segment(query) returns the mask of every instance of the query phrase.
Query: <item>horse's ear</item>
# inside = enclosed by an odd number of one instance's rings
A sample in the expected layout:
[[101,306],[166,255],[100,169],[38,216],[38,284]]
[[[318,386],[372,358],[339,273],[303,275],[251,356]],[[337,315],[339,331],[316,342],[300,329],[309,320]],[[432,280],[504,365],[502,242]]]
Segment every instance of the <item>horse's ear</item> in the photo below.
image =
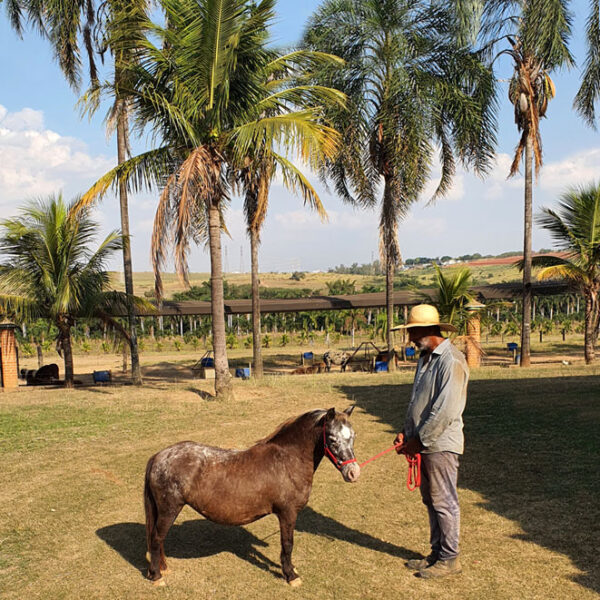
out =
[[336,413],[335,407],[333,407],[329,409],[326,414],[326,421],[334,420]]
[[348,417],[351,416],[352,413],[355,407],[355,405],[351,405],[343,411]]

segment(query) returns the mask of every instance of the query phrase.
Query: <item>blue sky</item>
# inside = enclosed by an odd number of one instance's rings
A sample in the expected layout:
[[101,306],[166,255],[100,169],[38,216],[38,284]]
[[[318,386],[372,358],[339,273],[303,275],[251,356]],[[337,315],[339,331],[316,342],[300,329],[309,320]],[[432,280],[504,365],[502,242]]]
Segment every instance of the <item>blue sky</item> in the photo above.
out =
[[[115,139],[106,139],[101,115],[90,121],[80,119],[75,107],[77,95],[70,89],[54,61],[49,46],[33,32],[27,32],[22,41],[12,32],[0,3],[0,73],[3,83],[0,90],[0,211],[4,217],[15,213],[19,205],[29,199],[62,191],[68,199],[83,191],[116,163]],[[460,170],[449,196],[428,206],[426,194],[398,230],[403,257],[457,255],[474,253],[493,254],[522,248],[523,177],[506,178],[518,136],[513,121],[512,108],[505,100],[504,88],[499,116],[499,142],[495,167],[484,181]],[[274,184],[260,252],[261,269],[265,271],[322,270],[339,264],[366,263],[378,257],[378,211],[358,211],[344,204],[321,187],[314,179],[330,218],[325,224],[280,185]],[[584,25],[589,3],[578,0],[572,3],[575,19],[572,49],[579,67],[553,76],[558,93],[542,123],[544,166],[534,190],[534,214],[540,206],[552,206],[565,187],[600,180],[600,133],[587,128],[570,108],[580,80],[579,66],[584,60]],[[146,194],[132,197],[130,207],[134,269],[138,271],[150,269],[150,236],[158,194]],[[240,199],[234,198],[226,218],[231,237],[223,237],[225,267],[229,271],[249,270],[249,251]],[[315,0],[280,0],[273,38],[282,45],[293,44],[301,34],[307,19],[319,3]],[[120,227],[117,199],[109,195],[95,213],[105,231]],[[195,248],[190,255],[191,271],[209,271],[208,254],[203,248]],[[552,246],[550,238],[536,227],[533,238],[533,249]],[[137,150],[145,147],[146,139],[135,142]],[[121,269],[118,258],[110,267]],[[510,76],[508,69],[501,77]]]

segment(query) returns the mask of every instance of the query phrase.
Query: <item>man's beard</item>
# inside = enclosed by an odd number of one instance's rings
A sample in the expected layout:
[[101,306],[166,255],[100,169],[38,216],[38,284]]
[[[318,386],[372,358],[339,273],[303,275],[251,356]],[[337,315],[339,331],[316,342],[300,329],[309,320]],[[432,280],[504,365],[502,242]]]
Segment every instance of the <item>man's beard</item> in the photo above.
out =
[[413,342],[416,346],[419,351],[421,352],[425,352],[429,351],[429,347],[428,338],[422,338],[417,341]]

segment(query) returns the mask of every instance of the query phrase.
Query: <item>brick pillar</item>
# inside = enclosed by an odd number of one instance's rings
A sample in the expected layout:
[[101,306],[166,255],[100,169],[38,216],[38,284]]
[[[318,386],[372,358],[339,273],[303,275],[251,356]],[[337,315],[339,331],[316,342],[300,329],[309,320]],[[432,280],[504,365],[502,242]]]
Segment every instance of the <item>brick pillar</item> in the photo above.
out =
[[465,309],[470,313],[467,323],[466,352],[466,357],[467,363],[470,368],[479,367],[481,362],[481,330],[480,311],[486,307],[479,302],[473,301],[465,305]]
[[17,388],[18,384],[17,361],[17,356],[14,331],[16,326],[10,323],[0,323],[0,362],[2,377],[2,388],[7,389]]
[[481,331],[479,314],[474,314],[467,323],[466,355],[467,363],[470,368],[476,367],[480,367],[480,360],[481,356],[479,346],[481,338],[480,331]]

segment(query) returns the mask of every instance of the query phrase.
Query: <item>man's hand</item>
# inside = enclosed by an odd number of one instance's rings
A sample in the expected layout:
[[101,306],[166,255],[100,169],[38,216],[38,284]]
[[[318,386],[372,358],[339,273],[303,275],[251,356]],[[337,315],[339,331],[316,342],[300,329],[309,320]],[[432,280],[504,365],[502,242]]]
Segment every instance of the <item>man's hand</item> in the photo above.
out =
[[409,456],[414,456],[424,449],[424,447],[419,438],[420,437],[413,437],[406,441],[401,448],[401,452]]
[[396,446],[396,453],[399,454],[403,453],[403,448],[405,441],[405,437],[403,433],[398,433],[394,441],[394,445]]

